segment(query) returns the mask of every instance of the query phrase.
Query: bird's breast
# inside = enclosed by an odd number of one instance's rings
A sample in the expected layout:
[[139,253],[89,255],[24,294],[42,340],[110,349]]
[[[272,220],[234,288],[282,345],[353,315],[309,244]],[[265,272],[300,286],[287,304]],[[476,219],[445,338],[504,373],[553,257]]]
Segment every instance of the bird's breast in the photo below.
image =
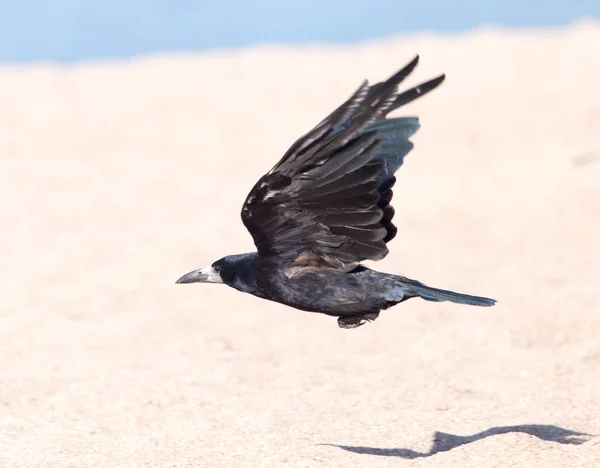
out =
[[296,275],[278,275],[272,277],[262,285],[266,297],[277,302],[302,310],[338,316],[366,312],[379,308],[381,300],[373,289],[373,285],[365,283],[359,279],[343,272],[328,270],[330,271],[309,271]]

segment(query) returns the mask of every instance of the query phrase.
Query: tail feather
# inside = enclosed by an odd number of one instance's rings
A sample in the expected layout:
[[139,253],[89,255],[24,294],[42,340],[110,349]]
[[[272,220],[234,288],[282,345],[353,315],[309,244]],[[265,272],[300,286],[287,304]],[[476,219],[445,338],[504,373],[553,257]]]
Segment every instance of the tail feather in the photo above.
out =
[[412,283],[406,284],[406,282],[403,286],[406,296],[411,297],[418,296],[425,300],[435,302],[441,302],[448,301],[456,303],[477,306],[488,307],[493,306],[496,302],[496,300],[489,298],[464,294],[446,290],[434,288],[418,283]]

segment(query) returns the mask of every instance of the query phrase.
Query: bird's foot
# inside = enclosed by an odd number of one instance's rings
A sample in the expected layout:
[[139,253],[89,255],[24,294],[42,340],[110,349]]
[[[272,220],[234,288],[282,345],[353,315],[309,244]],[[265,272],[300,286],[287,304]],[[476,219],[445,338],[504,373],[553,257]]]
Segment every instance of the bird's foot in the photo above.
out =
[[340,317],[337,320],[339,328],[350,329],[357,328],[363,325],[368,322],[374,321],[378,316],[380,312],[374,312],[376,313],[371,313],[360,315]]

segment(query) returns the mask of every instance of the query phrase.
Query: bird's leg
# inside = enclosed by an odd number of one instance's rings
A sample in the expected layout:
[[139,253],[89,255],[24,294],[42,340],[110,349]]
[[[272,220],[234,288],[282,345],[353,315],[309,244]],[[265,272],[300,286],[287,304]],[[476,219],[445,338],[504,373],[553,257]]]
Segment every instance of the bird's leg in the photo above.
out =
[[380,312],[376,312],[372,313],[368,313],[360,315],[348,316],[342,317],[338,317],[337,321],[340,328],[349,329],[357,328],[368,322],[375,320],[378,316]]

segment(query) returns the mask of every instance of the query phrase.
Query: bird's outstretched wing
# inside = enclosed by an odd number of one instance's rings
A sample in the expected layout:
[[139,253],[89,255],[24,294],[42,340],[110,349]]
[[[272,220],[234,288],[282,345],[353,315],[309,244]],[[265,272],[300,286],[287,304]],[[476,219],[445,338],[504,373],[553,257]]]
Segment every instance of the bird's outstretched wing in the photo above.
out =
[[412,71],[418,63],[418,56],[386,81],[370,86],[366,80],[351,97],[309,132],[297,140],[274,167],[258,181],[247,197],[241,212],[243,222],[253,238],[260,258],[283,257],[290,259],[290,268],[317,267],[350,271],[362,260],[380,260],[388,254],[386,243],[394,237],[396,229],[392,222],[394,211],[390,204],[395,171],[401,166],[405,155],[414,147],[408,138],[419,129],[418,117],[386,119],[388,113],[433,90],[443,82],[445,74],[401,93],[397,93],[397,87]]

